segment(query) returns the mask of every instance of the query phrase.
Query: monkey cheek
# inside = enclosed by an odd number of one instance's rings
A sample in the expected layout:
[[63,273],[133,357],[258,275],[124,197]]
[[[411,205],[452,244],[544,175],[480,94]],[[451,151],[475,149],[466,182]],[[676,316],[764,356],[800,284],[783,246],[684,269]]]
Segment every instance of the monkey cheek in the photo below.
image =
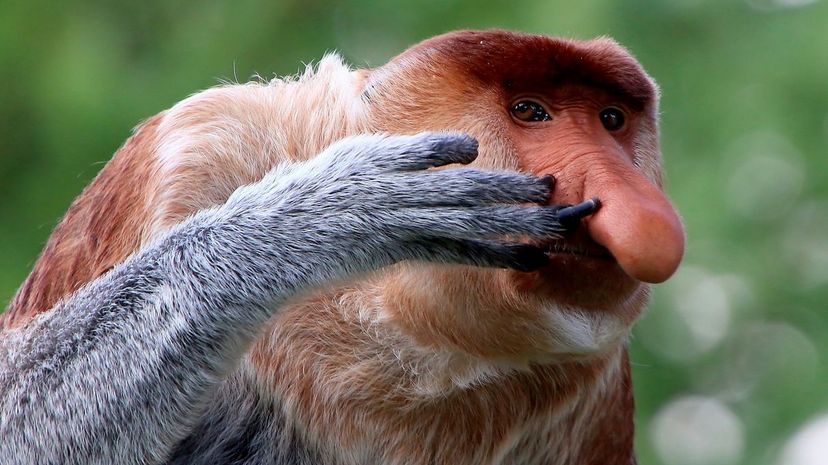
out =
[[663,193],[651,185],[641,190],[629,189],[604,193],[601,198],[604,203],[603,208],[586,222],[589,233],[595,241],[607,248],[628,275],[640,281],[651,283],[660,283],[672,276],[677,269],[683,257],[685,245],[684,228],[678,215],[670,202]]

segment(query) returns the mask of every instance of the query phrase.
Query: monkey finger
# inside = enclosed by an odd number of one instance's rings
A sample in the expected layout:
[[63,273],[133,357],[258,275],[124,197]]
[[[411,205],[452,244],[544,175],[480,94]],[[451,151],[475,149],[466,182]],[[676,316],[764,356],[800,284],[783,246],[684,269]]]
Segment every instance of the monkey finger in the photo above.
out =
[[396,152],[401,156],[397,161],[397,169],[402,170],[421,170],[433,167],[443,166],[457,163],[462,164],[468,164],[475,160],[478,154],[478,142],[470,136],[462,133],[434,133],[426,132],[411,136],[398,136],[402,142],[406,143],[409,147],[402,146],[402,150]]
[[447,263],[461,264],[485,267],[508,268],[526,272],[537,270],[549,261],[543,249],[527,244],[517,244],[493,241],[456,239],[441,237],[425,237],[420,239],[404,242],[402,249],[408,251],[411,255],[410,259]]
[[550,207],[554,209],[559,218],[561,225],[567,230],[574,230],[580,223],[582,219],[593,214],[602,206],[599,198],[594,197],[574,205],[557,205]]
[[419,236],[437,236],[463,239],[511,236],[521,236],[542,237],[559,236],[564,230],[560,223],[555,209],[546,207],[491,206],[493,207],[476,206],[465,208],[408,208],[374,214],[385,227],[404,235]]
[[328,173],[329,177],[336,178],[373,172],[406,171],[419,170],[456,163],[467,164],[477,158],[478,143],[473,137],[459,133],[441,133],[425,132],[414,135],[365,134],[345,138],[335,143],[308,163],[316,169],[320,169]]
[[401,207],[429,207],[486,205],[497,203],[547,203],[554,185],[554,178],[550,176],[537,177],[532,175],[513,172],[497,172],[466,168],[417,173],[401,174],[391,177],[389,184],[393,185],[395,191],[393,202]]
[[468,164],[476,159],[478,152],[478,143],[473,137],[460,133],[439,133],[425,132],[414,135],[405,135],[387,136],[379,145],[374,147],[375,153],[370,161],[375,167],[385,170],[406,171],[420,170],[452,164]]

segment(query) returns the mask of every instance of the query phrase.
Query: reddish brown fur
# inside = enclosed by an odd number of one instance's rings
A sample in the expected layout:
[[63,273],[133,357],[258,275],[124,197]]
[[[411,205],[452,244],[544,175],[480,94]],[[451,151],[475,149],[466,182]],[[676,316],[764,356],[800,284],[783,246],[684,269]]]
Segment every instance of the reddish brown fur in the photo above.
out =
[[[624,275],[612,261],[569,260],[564,267],[537,274],[403,263],[358,283],[317,293],[285,307],[251,351],[245,365],[259,374],[261,389],[277,398],[308,440],[352,455],[355,461],[385,447],[395,451],[385,459],[419,463],[521,463],[526,458],[576,464],[633,464],[633,408],[625,336],[647,301],[648,287]],[[324,81],[221,89],[172,109],[159,132],[159,116],[144,124],[72,206],[4,316],[3,325],[20,325],[138,249],[143,240],[197,210],[219,203],[238,185],[255,179],[281,159],[304,159],[344,135],[368,131],[401,133],[453,129],[473,134],[482,144],[477,166],[557,174],[559,179],[555,201],[580,200],[588,190],[589,162],[611,167],[605,159],[575,156],[585,145],[575,137],[592,137],[589,126],[567,119],[552,148],[549,139],[516,128],[508,113],[509,100],[530,91],[576,99],[613,97],[634,112],[635,130],[620,138],[603,140],[614,155],[629,157],[620,165],[661,186],[657,131],[657,90],[635,59],[609,39],[581,42],[495,31],[464,31],[422,42],[379,69],[354,73],[353,108],[342,102],[309,115],[287,116],[292,99],[318,99],[315,109],[342,96]],[[597,329],[594,345],[561,352],[546,327],[550,302],[581,306]],[[170,136],[185,133],[191,142],[165,169],[157,153]],[[214,141],[217,127],[236,137]],[[585,284],[604,278],[606,284],[583,291]],[[569,240],[595,247],[588,236]],[[566,318],[568,310],[549,310]],[[601,339],[600,324],[610,327]]]
[[527,89],[558,88],[573,84],[603,89],[626,100],[630,106],[639,111],[655,101],[657,91],[636,60],[609,38],[584,42],[530,35],[518,35],[493,31],[465,31],[424,41],[398,57],[394,61],[415,57],[426,65],[430,62],[442,64],[448,63],[444,58],[450,55],[452,64],[465,80],[475,78],[478,85],[488,88],[501,85],[506,90],[519,92]]
[[[272,394],[280,399],[288,415],[306,427],[309,438],[326,446],[333,443],[358,449],[360,444],[391,447],[400,463],[493,463],[505,448],[535,457],[546,455],[552,464],[555,457],[571,456],[565,463],[584,465],[633,464],[633,402],[627,351],[622,347],[595,359],[543,365],[532,364],[489,383],[476,383],[460,390],[446,381],[438,395],[420,391],[419,378],[405,369],[406,357],[389,353],[396,347],[405,347],[409,335],[392,327],[367,329],[354,317],[350,307],[365,308],[373,296],[365,296],[362,289],[347,288],[333,290],[286,309],[252,351],[250,359]],[[535,437],[510,444],[510,436],[528,424],[543,424],[546,418],[560,417],[561,424]],[[525,463],[515,458],[504,463]],[[397,346],[388,345],[389,340],[400,342]]]

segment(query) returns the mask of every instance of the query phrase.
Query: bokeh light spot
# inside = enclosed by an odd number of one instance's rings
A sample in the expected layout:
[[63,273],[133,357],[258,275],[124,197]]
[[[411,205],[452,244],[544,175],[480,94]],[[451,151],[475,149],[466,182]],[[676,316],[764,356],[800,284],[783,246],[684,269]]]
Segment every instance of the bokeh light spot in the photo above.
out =
[[802,190],[805,176],[800,154],[787,140],[774,133],[761,132],[739,140],[731,149],[731,153],[735,160],[735,165],[727,172],[731,173],[726,186],[726,202],[731,211],[746,218],[771,220],[788,214],[790,205],[795,202]]
[[790,269],[798,275],[797,283],[805,289],[828,283],[828,241],[825,236],[828,231],[828,204],[817,202],[810,202],[796,208],[787,224],[786,233],[782,235],[783,241],[781,249],[782,255]]
[[722,397],[730,401],[741,401],[749,398],[802,396],[809,393],[820,364],[819,353],[814,343],[803,331],[785,322],[774,322],[759,321],[741,324],[726,348],[718,369],[711,372],[709,381],[704,383],[708,389],[714,390]]
[[655,352],[669,359],[679,361],[688,361],[708,352],[718,346],[728,334],[732,317],[731,298],[731,287],[732,276],[722,277],[714,275],[699,267],[683,266],[673,278],[658,290],[660,295],[666,294],[668,302],[660,307],[658,311],[647,314],[641,324],[640,336],[643,342]]
[[828,413],[808,423],[796,433],[792,437],[786,444],[777,463],[779,465],[825,465],[828,461]]
[[805,7],[815,3],[819,0],[747,0],[747,4],[755,9],[762,11],[771,11]]
[[741,421],[726,405],[714,398],[694,396],[687,396],[673,401],[661,409],[650,424],[649,433],[657,453],[666,465],[727,465],[736,463],[741,460],[744,450],[744,426]]

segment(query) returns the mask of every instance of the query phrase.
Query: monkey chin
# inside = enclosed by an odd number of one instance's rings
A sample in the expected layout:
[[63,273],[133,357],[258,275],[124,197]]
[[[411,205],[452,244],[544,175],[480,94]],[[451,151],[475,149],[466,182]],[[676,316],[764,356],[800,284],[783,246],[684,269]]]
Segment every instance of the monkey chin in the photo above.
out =
[[549,264],[540,270],[529,273],[512,270],[410,262],[402,263],[373,277],[367,284],[366,296],[382,303],[375,321],[405,335],[424,351],[433,348],[478,359],[518,365],[555,363],[599,357],[624,343],[631,328],[647,302],[649,287],[627,276],[612,258],[585,257],[559,252],[550,254]]
[[547,332],[552,336],[539,349],[551,356],[553,360],[562,361],[576,357],[598,355],[624,341],[633,325],[649,301],[650,287],[626,274],[611,256],[556,251],[549,253],[549,262],[545,267],[533,272],[507,271],[508,279],[518,293],[526,297],[525,303],[542,311]]
[[526,303],[540,310],[543,315],[540,324],[547,336],[537,342],[535,363],[558,363],[592,359],[614,351],[620,344],[624,344],[632,327],[648,303],[650,294],[650,286],[627,275],[611,256],[587,256],[565,252],[550,252],[548,265],[535,272],[527,273],[509,271],[509,278],[517,291],[527,297]]

